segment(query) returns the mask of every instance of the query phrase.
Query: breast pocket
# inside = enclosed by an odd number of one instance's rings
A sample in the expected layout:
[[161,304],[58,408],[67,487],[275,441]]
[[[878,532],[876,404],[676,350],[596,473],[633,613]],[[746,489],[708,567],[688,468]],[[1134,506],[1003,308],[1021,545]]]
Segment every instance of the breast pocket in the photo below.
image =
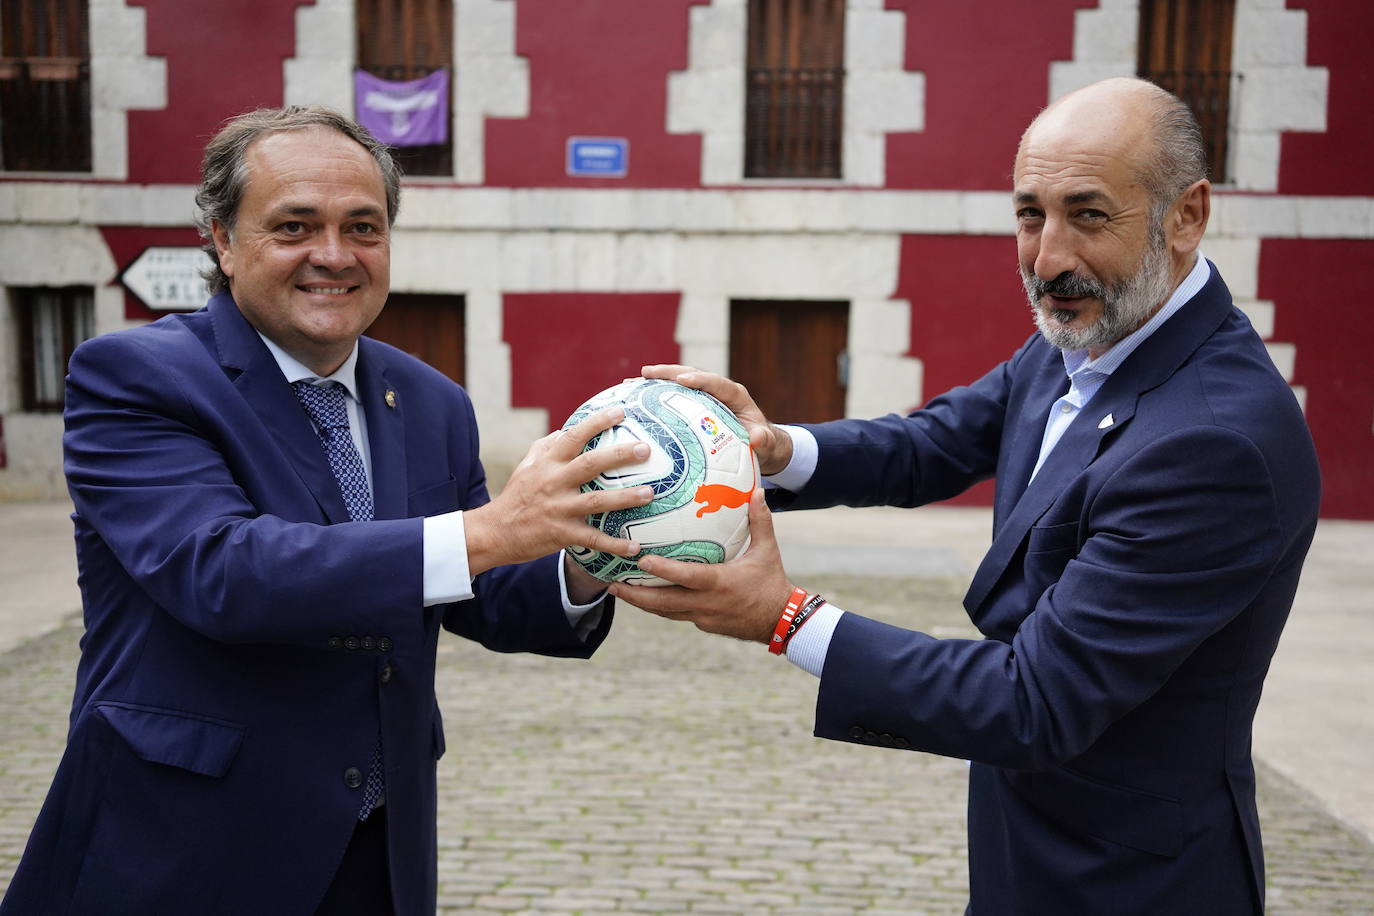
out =
[[407,503],[409,518],[428,517],[460,509],[457,480],[450,476],[447,480],[421,488],[409,494]]
[[1079,525],[1075,522],[1033,527],[1029,533],[1023,567],[1025,579],[1032,595],[1037,595],[1058,581],[1069,561],[1076,556],[1078,549],[1077,533]]

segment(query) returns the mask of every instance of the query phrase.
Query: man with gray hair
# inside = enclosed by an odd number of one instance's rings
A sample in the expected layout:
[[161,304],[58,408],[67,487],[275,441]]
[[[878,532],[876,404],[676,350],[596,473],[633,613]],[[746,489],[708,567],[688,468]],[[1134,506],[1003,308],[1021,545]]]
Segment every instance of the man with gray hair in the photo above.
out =
[[[1016,157],[1012,195],[1020,270],[1039,332],[983,378],[936,398],[911,415],[783,428],[771,423],[739,384],[682,366],[648,366],[644,374],[703,388],[733,407],[747,424],[775,507],[918,505],[954,496],[980,480],[996,477],[993,542],[963,602],[984,640],[938,639],[848,613],[795,586],[784,570],[761,498],[751,504],[751,548],[732,563],[703,568],[647,556],[639,566],[682,587],[674,590],[612,586],[611,593],[668,618],[691,621],[704,630],[762,642],[820,679],[815,731],[822,738],[969,758],[969,867],[972,916],[1262,914],[1264,871],[1250,742],[1252,720],[1316,523],[1320,481],[1312,442],[1296,400],[1213,266],[1198,253],[1211,202],[1196,122],[1178,99],[1140,79],[1113,79],[1068,94],[1039,115],[1024,134]],[[824,774],[816,774],[800,797],[824,802]]]
[[586,526],[586,514],[649,501],[647,488],[621,494],[581,494],[579,485],[605,469],[645,458],[647,447],[623,446],[579,458],[584,443],[622,417],[609,411],[535,443],[495,501],[488,498],[472,406],[462,388],[412,357],[362,335],[385,304],[400,178],[388,152],[355,123],[325,108],[254,111],[229,121],[207,147],[197,202],[210,256],[212,297],[204,310],[88,341],[72,357],[66,399],[65,468],[72,498],[86,624],[66,751],[0,912],[9,914],[433,914],[436,900],[436,764],[445,743],[434,687],[437,640],[442,627],[498,650],[587,658],[605,638],[613,613],[600,584],[559,552],[567,544],[632,555],[639,547]]

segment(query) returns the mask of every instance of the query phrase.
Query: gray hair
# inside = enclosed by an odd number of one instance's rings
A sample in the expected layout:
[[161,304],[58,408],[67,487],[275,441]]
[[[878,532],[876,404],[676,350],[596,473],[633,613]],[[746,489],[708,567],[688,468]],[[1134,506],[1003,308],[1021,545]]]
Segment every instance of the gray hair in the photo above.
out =
[[1196,182],[1208,177],[1206,154],[1199,122],[1189,107],[1175,95],[1153,84],[1149,84],[1154,103],[1152,116],[1151,133],[1154,148],[1147,153],[1137,167],[1136,176],[1153,198],[1151,219],[1161,224],[1168,207],[1188,188]]
[[385,187],[388,225],[394,224],[399,207],[400,170],[387,148],[358,123],[334,110],[317,106],[290,106],[282,108],[263,108],[247,112],[227,120],[206,147],[202,165],[202,180],[195,194],[196,212],[194,222],[213,264],[204,273],[211,295],[228,289],[228,278],[222,270],[212,234],[212,227],[216,222],[232,234],[248,178],[247,150],[254,141],[267,134],[304,130],[317,127],[335,130],[362,146],[378,164]]

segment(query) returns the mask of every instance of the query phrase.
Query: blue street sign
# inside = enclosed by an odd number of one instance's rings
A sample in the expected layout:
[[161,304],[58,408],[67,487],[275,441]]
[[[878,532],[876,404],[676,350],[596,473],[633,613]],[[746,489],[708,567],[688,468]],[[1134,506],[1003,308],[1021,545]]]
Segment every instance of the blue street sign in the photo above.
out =
[[569,176],[613,178],[625,177],[628,172],[628,140],[624,138],[594,137],[571,137],[567,139],[566,154],[566,171]]

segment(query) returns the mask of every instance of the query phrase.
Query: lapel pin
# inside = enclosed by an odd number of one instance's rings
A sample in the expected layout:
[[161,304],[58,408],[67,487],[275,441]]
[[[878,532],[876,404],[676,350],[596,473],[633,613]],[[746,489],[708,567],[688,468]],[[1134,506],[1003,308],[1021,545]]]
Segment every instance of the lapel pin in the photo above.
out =
[[1106,429],[1114,424],[1114,419],[1113,414],[1109,413],[1102,418],[1098,425],[1098,429]]
[[389,388],[385,393],[384,398],[387,407],[394,409],[396,405],[396,399],[395,392]]

